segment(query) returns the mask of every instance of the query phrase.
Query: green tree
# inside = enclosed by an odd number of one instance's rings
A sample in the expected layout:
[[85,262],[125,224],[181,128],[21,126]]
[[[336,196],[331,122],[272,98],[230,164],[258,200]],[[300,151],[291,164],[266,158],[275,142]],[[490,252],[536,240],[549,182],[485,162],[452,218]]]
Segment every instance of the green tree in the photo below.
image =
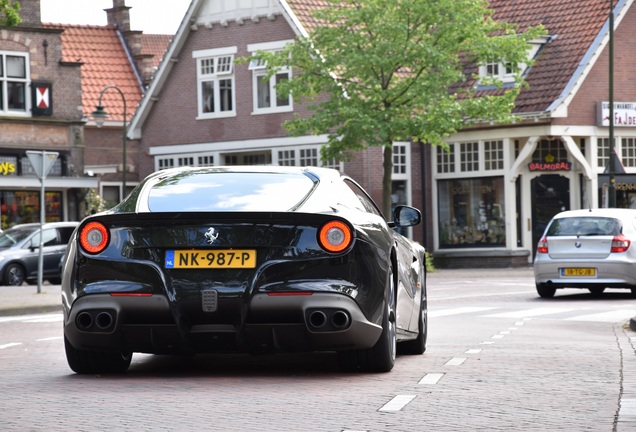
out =
[[16,1],[8,0],[0,0],[0,27],[10,27],[18,24],[22,21],[19,15],[20,7],[20,3]]
[[[371,146],[383,146],[383,213],[390,218],[392,177],[392,144],[396,141],[413,141],[445,146],[444,138],[473,122],[480,121],[508,122],[512,120],[511,112],[523,82],[519,65],[529,63],[527,56],[529,41],[543,34],[542,27],[527,28],[522,33],[514,24],[495,21],[486,0],[323,0],[325,7],[316,11],[314,16],[320,24],[314,27],[306,37],[301,37],[278,53],[257,52],[251,57],[267,61],[271,75],[280,67],[290,66],[295,74],[291,80],[282,82],[276,89],[285,96],[291,93],[296,101],[306,103],[312,114],[304,117],[298,116],[284,124],[290,135],[328,134],[329,140],[322,150],[322,158],[345,160],[355,151]],[[482,83],[497,86],[500,90],[488,95],[478,95],[475,88],[467,85],[477,70],[467,74],[466,67],[492,61],[505,62],[515,73],[514,85],[503,87],[501,82],[494,78]]]

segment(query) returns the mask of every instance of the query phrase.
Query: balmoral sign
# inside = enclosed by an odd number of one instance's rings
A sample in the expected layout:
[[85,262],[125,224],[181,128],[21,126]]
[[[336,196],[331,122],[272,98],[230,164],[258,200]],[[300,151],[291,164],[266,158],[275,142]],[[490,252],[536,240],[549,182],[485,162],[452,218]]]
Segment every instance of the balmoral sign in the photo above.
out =
[[[614,127],[636,127],[636,102],[614,102]],[[598,112],[599,116],[597,124],[599,126],[609,127],[610,125],[609,119],[610,111],[609,102],[600,102]]]

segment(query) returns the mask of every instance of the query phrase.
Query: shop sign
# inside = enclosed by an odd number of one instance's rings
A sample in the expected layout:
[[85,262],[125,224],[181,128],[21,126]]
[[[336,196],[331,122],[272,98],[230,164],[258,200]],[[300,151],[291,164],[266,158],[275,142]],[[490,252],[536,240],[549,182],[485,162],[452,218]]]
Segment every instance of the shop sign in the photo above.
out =
[[[614,126],[619,127],[636,127],[636,102],[614,102]],[[610,123],[609,121],[610,111],[610,107],[609,102],[599,102],[599,113],[597,125],[602,126],[609,127]]]
[[555,157],[551,154],[547,154],[544,159],[544,162],[533,162],[528,165],[530,171],[571,171],[571,163],[566,161],[555,161]]
[[14,174],[16,171],[16,163],[6,162],[7,161],[0,163],[0,174],[3,176]]

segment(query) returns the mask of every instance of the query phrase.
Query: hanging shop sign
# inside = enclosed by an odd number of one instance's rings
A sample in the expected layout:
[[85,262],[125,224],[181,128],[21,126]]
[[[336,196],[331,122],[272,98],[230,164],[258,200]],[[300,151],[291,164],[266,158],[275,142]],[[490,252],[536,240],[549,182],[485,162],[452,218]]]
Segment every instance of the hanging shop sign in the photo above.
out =
[[[614,127],[636,127],[636,102],[614,102]],[[609,115],[610,117],[610,107],[609,102],[600,102],[598,106],[598,113],[597,126],[610,127]]]

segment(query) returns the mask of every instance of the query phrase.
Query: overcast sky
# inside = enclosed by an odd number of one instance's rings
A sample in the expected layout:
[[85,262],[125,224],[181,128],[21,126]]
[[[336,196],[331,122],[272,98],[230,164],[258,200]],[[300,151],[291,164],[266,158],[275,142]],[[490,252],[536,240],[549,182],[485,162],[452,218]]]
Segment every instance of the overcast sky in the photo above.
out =
[[[190,0],[126,0],[126,5],[130,7],[131,30],[141,31],[151,34],[175,34],[187,9],[190,4]],[[82,24],[103,25],[107,23],[105,9],[112,8],[113,0],[41,0],[41,18],[43,22],[69,24]]]

